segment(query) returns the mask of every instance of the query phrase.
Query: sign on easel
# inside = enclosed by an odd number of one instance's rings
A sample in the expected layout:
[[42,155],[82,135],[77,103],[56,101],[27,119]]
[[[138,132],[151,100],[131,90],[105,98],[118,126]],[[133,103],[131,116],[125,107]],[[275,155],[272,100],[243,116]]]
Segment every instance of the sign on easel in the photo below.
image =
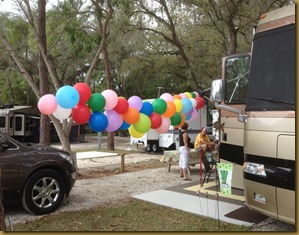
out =
[[233,164],[227,163],[217,163],[218,174],[219,178],[220,186],[220,192],[224,194],[231,195],[231,190],[232,176]]

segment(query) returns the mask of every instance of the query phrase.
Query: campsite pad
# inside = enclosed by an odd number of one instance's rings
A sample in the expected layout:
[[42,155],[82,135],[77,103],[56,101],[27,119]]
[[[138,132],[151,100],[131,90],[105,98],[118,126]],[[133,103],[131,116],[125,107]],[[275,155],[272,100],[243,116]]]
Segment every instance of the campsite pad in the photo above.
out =
[[216,192],[217,194],[218,192],[218,200],[221,201],[230,203],[238,205],[244,205],[244,203],[245,199],[243,190],[232,188],[232,194],[230,195],[226,195],[217,191],[217,187],[216,186],[215,181],[213,181],[206,183],[201,188],[199,180],[194,180],[192,182],[177,186],[166,189],[169,190],[179,192],[183,192],[191,195],[195,195],[199,189],[201,191],[200,192],[199,196],[203,197],[207,197],[207,195],[209,199],[217,200]]
[[239,220],[244,221],[251,223],[258,223],[266,219],[267,217],[267,216],[260,214],[251,210],[247,207],[242,207],[235,210],[224,215],[226,217]]

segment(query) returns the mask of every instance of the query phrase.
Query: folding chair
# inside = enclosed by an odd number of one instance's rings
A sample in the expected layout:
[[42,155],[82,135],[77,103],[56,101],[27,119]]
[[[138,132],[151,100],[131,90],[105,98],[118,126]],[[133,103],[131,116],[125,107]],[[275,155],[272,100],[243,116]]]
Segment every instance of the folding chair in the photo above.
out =
[[217,182],[218,175],[218,171],[216,167],[216,162],[213,158],[211,162],[208,161],[206,156],[201,150],[201,153],[200,153],[202,156],[202,161],[205,167],[205,173],[204,178],[202,182],[202,186],[201,184],[202,187],[205,182],[205,179],[207,183],[209,179],[209,178],[211,174],[211,173],[215,173],[216,181]]

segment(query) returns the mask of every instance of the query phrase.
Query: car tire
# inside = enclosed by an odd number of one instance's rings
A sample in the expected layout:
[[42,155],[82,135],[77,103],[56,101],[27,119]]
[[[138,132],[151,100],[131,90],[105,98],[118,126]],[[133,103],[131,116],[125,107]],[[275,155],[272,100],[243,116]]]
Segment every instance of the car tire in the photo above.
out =
[[24,209],[33,214],[39,215],[46,214],[50,213],[56,210],[59,206],[64,198],[65,193],[66,189],[65,183],[61,175],[57,172],[53,170],[49,169],[45,169],[37,172],[30,177],[27,181],[23,191],[22,201],[22,205]]

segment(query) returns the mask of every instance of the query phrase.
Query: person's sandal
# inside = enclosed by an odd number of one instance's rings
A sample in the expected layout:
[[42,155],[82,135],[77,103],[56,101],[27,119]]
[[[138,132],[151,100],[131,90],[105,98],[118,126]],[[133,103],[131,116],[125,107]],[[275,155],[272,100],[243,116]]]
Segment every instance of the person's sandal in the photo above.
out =
[[192,181],[192,179],[190,178],[183,178],[184,181]]

